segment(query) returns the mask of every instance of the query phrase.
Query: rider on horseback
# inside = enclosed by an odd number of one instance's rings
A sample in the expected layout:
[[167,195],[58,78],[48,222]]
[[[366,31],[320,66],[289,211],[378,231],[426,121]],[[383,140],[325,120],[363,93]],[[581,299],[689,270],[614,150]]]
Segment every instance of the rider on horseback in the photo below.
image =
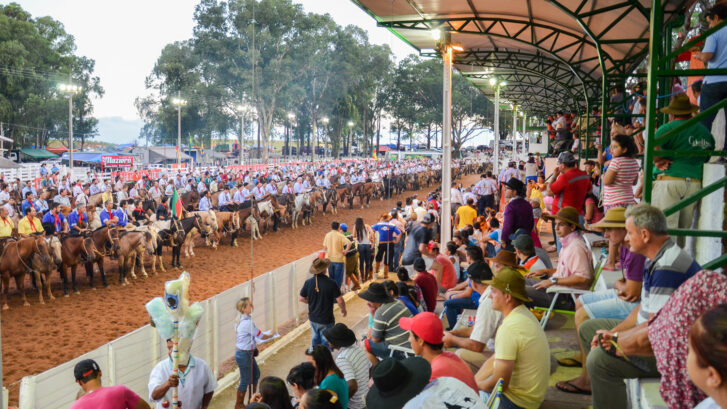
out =
[[88,231],[88,219],[85,211],[86,207],[84,203],[78,203],[75,210],[70,213],[68,217],[68,223],[70,230],[70,235],[80,235]]

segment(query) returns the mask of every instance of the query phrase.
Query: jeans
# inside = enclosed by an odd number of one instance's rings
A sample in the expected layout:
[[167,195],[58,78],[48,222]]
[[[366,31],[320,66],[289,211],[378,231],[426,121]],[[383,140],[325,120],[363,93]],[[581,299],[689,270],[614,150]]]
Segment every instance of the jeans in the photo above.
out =
[[[714,83],[703,84],[699,102],[700,106],[700,111],[703,111],[719,102],[727,97],[727,82],[718,82]],[[702,119],[701,123],[711,132],[712,130],[712,124],[716,116],[716,113]],[[724,142],[727,135],[722,135],[721,138],[715,136],[716,150],[725,149]],[[722,141],[722,146],[718,145],[720,140]]]
[[257,385],[260,377],[260,370],[256,361],[251,351],[236,350],[235,355],[235,360],[239,368],[240,376],[240,382],[238,386],[238,391],[245,392],[247,388],[250,384]]
[[627,394],[624,379],[637,378],[659,377],[660,375],[656,367],[655,357],[632,356],[628,358],[634,363],[638,363],[642,370],[621,358],[610,355],[600,346],[589,350],[591,342],[597,330],[602,329],[610,330],[622,321],[611,319],[592,319],[583,323],[579,329],[579,336],[580,342],[587,354],[586,363],[586,368],[591,380],[593,409],[601,409],[622,408],[627,407]]
[[359,269],[362,275],[368,273],[366,272],[372,271],[372,246],[369,244],[358,244],[359,260]]
[[341,262],[331,262],[328,269],[329,273],[329,277],[334,280],[337,284],[339,288],[342,286],[344,279],[345,263]]
[[615,289],[611,289],[603,291],[592,292],[581,295],[580,300],[583,307],[591,319],[600,318],[607,318],[611,319],[624,320],[640,302],[631,302],[625,301],[619,298]]
[[466,298],[455,298],[444,301],[444,306],[449,327],[448,329],[451,330],[457,322],[457,316],[465,309],[477,309],[477,306],[470,296]]
[[[507,398],[503,392],[500,396],[500,403],[498,407],[500,409],[522,409]],[[480,397],[483,401],[487,402],[490,397],[491,393],[488,393],[484,391],[479,391]]]
[[320,345],[329,346],[328,342],[323,335],[323,331],[333,327],[335,323],[325,324],[321,324],[310,321],[310,323],[312,334],[312,346]]
[[400,240],[400,242],[395,244],[394,249],[394,255],[393,264],[394,265],[390,266],[390,271],[395,272],[397,272],[396,271],[400,265],[400,261],[402,253],[404,248],[404,243],[403,245],[404,240]]

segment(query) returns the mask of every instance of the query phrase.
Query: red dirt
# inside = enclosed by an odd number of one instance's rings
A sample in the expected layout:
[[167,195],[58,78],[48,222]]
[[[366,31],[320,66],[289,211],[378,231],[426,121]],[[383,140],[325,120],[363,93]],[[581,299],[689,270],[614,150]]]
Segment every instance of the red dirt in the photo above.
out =
[[[56,299],[43,305],[38,303],[38,296],[26,277],[26,291],[31,307],[23,307],[19,294],[12,283],[9,298],[10,310],[2,312],[2,355],[3,383],[10,391],[10,405],[17,405],[20,381],[23,376],[40,373],[111,341],[148,323],[148,315],[144,307],[145,303],[152,298],[161,295],[163,282],[177,278],[181,270],[175,269],[145,279],[140,278],[127,287],[119,287],[116,262],[107,260],[105,266],[110,287],[90,291],[84,269],[79,268],[77,274],[81,294],[72,294],[67,298],[62,297],[61,281],[57,273],[52,276],[52,288]],[[278,233],[270,233],[254,244],[254,275],[262,274],[320,249],[323,237],[330,228],[331,221],[336,220],[353,224],[355,217],[362,216],[367,223],[373,224],[382,212],[391,210],[397,201],[413,194],[407,192],[399,197],[384,201],[372,200],[370,208],[361,209],[355,205],[353,210],[339,208],[338,215],[315,215],[312,226],[304,226],[294,231],[285,225]],[[216,250],[204,247],[195,247],[196,257],[182,258],[183,268],[192,274],[191,300],[205,299],[250,279],[249,238],[245,236],[238,238],[240,247],[234,248],[223,244]],[[164,249],[165,266],[171,263],[171,251]],[[418,191],[420,197],[435,189],[435,186]],[[464,182],[474,183],[478,176],[466,176]],[[96,285],[101,279],[96,275]]]

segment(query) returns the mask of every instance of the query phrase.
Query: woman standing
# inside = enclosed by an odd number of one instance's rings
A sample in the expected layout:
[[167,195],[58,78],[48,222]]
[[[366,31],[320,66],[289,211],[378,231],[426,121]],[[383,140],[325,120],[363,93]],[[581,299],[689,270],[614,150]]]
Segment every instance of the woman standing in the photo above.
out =
[[361,282],[365,282],[372,278],[372,274],[373,268],[372,261],[373,254],[372,249],[372,245],[375,241],[375,238],[373,230],[370,225],[364,223],[363,218],[357,217],[354,226],[352,233],[354,238],[358,243],[359,259],[359,269],[362,276]]
[[245,400],[248,387],[252,385],[252,391],[251,395],[257,391],[257,385],[260,375],[260,371],[257,363],[255,359],[256,352],[256,341],[268,339],[272,335],[262,333],[255,325],[252,320],[251,314],[253,309],[253,304],[247,296],[239,300],[236,305],[236,309],[240,315],[238,317],[235,324],[236,340],[236,345],[235,360],[239,368],[240,374],[240,383],[238,387],[236,400],[235,409],[242,409],[245,405]]
[[[334,392],[343,409],[347,409],[348,405],[348,386],[341,371],[337,366],[330,351],[326,346],[321,345],[317,345],[306,351],[309,360],[316,369],[314,380],[320,389],[328,389]],[[303,398],[303,406],[306,407],[305,402]]]

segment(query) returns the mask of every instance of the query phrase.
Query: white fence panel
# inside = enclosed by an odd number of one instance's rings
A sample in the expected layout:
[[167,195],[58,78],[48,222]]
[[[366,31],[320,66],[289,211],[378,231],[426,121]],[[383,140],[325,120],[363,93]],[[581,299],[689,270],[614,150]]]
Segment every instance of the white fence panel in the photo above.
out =
[[[201,302],[205,312],[201,319],[196,332],[191,353],[208,361],[217,375],[220,364],[235,356],[235,340],[234,323],[238,315],[236,304],[241,297],[252,297],[254,305],[253,318],[258,328],[277,330],[277,326],[297,317],[298,313],[307,311],[307,306],[298,301],[298,294],[304,282],[311,276],[308,270],[317,252],[254,278],[254,294],[251,294],[251,282],[248,281]],[[104,385],[124,384],[144,398],[148,397],[147,385],[149,374],[156,363],[167,356],[166,342],[159,339],[156,329],[147,325],[77,358],[37,375],[23,378],[20,393],[20,409],[52,409],[69,407],[74,400],[80,388],[74,383],[73,368],[78,361],[89,358],[96,360],[102,369]]]

